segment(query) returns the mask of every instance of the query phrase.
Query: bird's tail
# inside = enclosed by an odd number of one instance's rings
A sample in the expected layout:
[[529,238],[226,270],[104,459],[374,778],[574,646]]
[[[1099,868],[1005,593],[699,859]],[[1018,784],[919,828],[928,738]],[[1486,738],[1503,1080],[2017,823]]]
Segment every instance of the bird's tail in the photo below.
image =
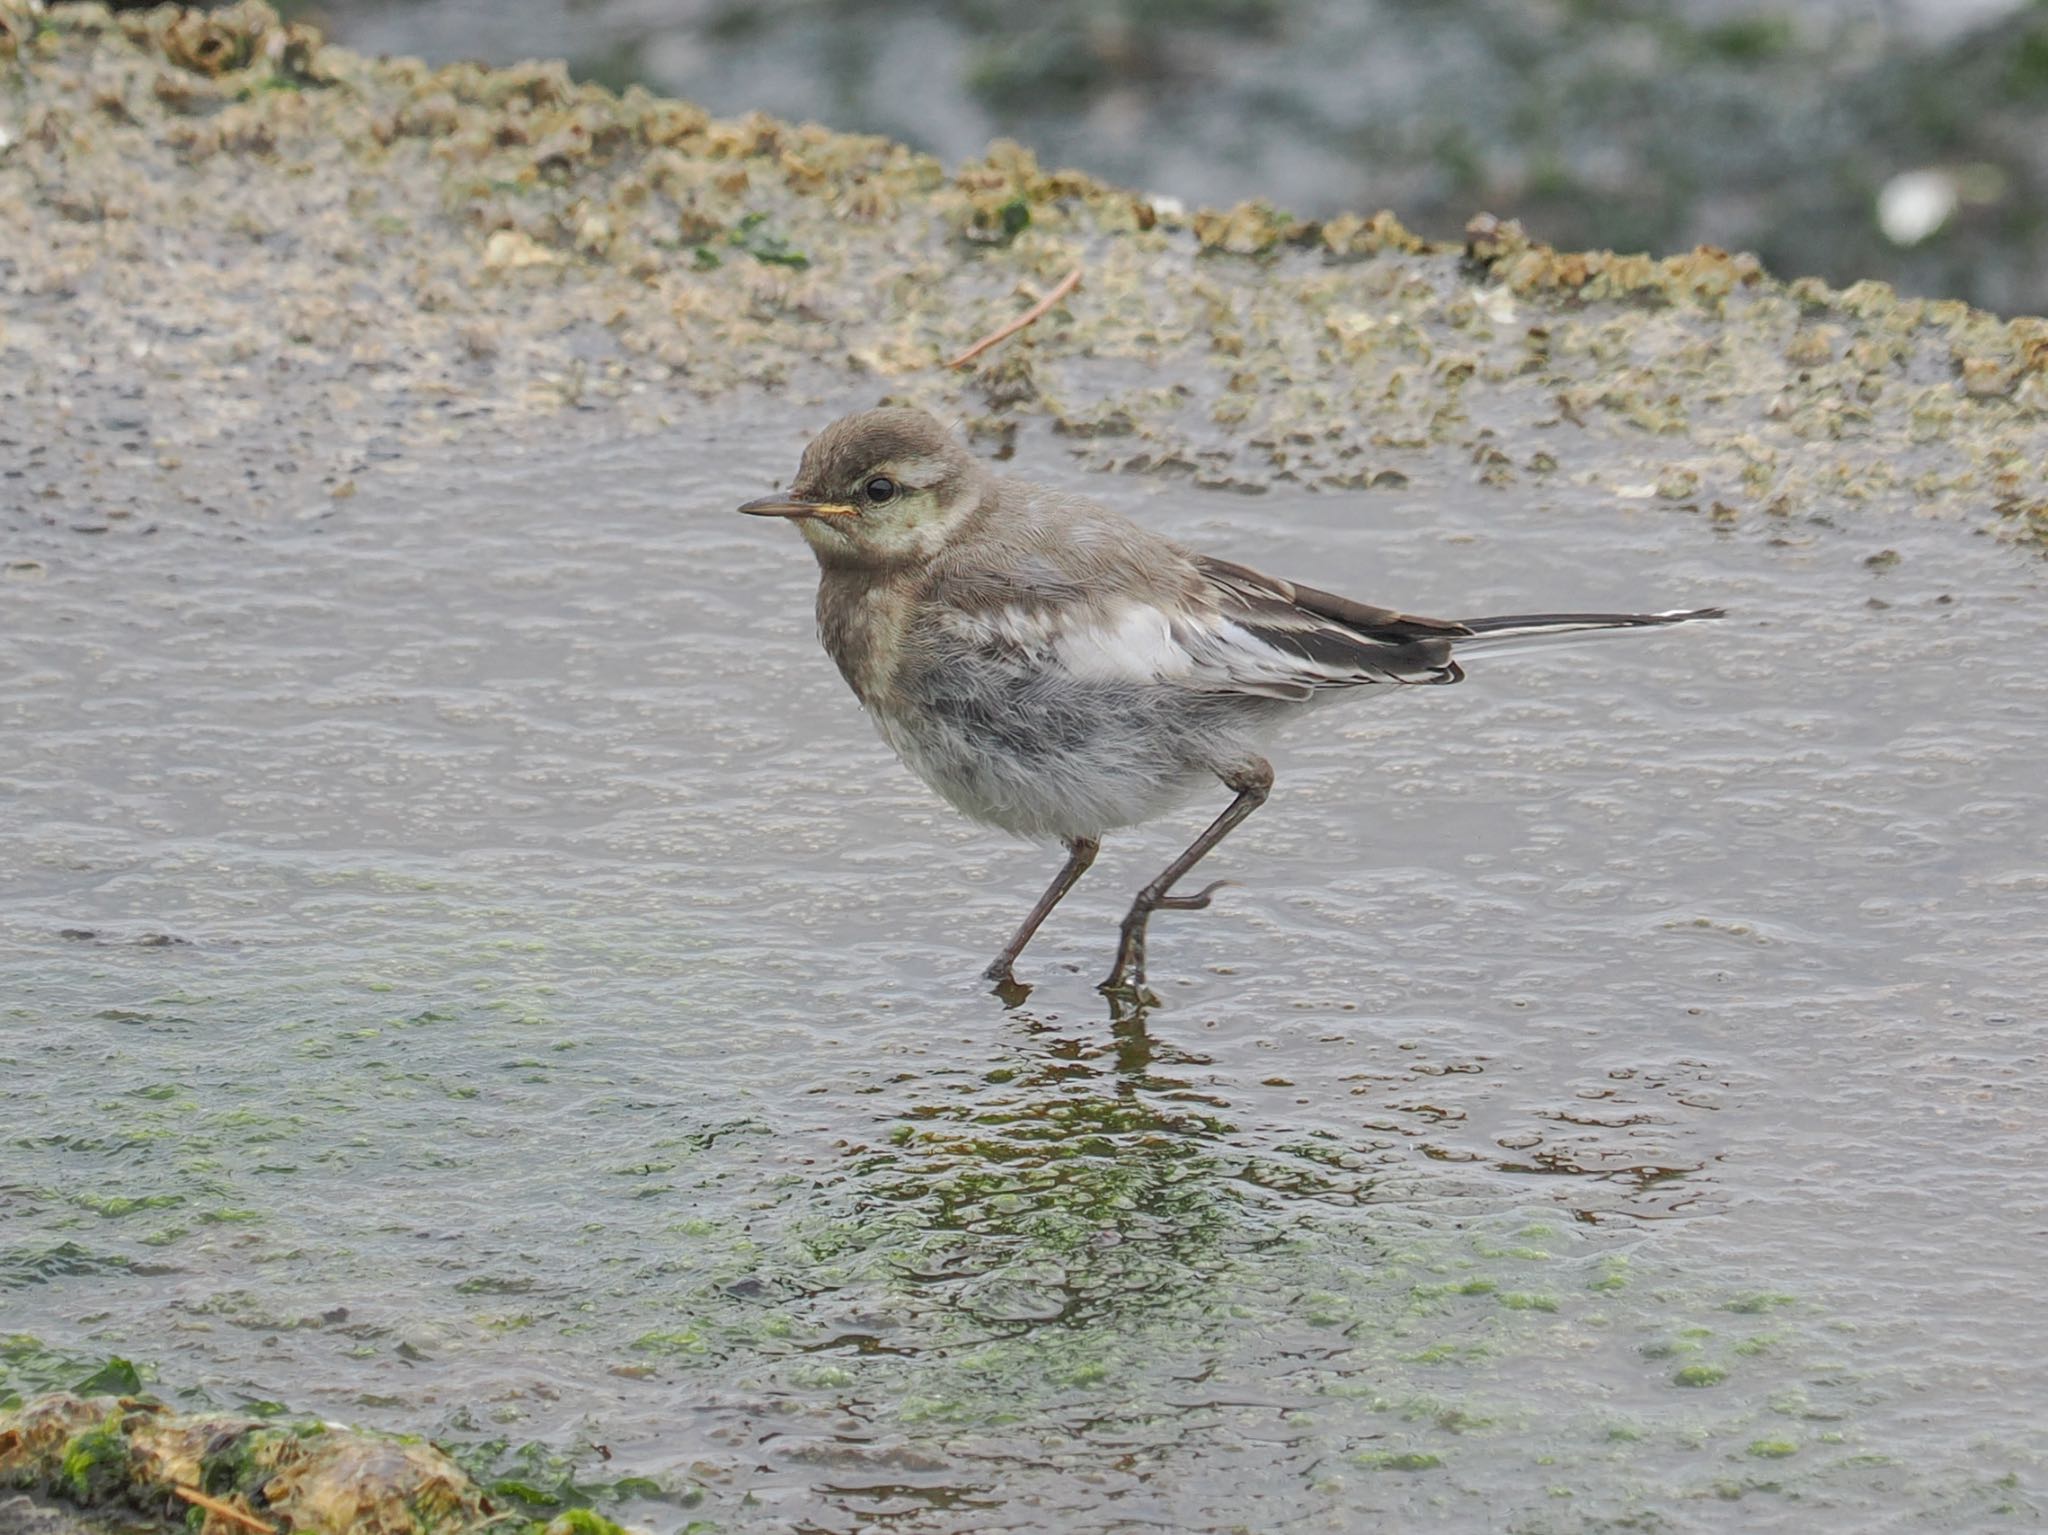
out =
[[1665,626],[1692,621],[1726,617],[1725,609],[1705,608],[1636,614],[1571,613],[1511,615],[1463,619],[1458,622],[1472,632],[1470,637],[1453,639],[1454,653],[1461,656],[1479,652],[1496,653],[1529,645],[1602,632]]

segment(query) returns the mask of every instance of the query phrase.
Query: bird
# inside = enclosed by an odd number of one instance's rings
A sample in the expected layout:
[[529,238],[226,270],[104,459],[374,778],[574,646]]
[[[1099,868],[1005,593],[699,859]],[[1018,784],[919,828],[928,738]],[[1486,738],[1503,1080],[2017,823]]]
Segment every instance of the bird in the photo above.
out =
[[746,501],[740,513],[792,521],[819,564],[816,622],[822,644],[885,741],[924,782],[969,819],[1066,849],[1064,865],[983,974],[1001,990],[1017,987],[1013,966],[1042,923],[1093,863],[1105,834],[1157,818],[1216,784],[1234,796],[1212,823],[1132,900],[1103,989],[1115,996],[1145,985],[1147,925],[1156,911],[1206,909],[1222,880],[1191,894],[1175,893],[1179,881],[1267,799],[1275,782],[1265,746],[1282,724],[1361,689],[1459,683],[1469,653],[1532,639],[1662,627],[1726,616],[1718,607],[1643,613],[1543,613],[1442,620],[1376,607],[1186,548],[1093,499],[1016,478],[998,478],[933,414],[894,406],[843,416],[812,437],[786,492]]

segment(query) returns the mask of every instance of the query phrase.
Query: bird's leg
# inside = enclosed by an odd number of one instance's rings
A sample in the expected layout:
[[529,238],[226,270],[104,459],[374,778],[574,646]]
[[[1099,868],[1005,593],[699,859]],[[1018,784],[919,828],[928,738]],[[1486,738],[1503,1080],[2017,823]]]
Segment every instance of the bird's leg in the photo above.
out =
[[1014,985],[1013,964],[1047,916],[1090,866],[1098,853],[1100,842],[1097,838],[1078,837],[1065,842],[1070,856],[1009,942],[984,972],[985,978],[1000,985]]
[[1194,910],[1207,907],[1215,890],[1227,881],[1214,882],[1193,896],[1171,897],[1170,888],[1268,798],[1274,777],[1269,762],[1255,757],[1248,764],[1222,776],[1226,786],[1237,790],[1237,797],[1196,840],[1153,881],[1140,891],[1122,924],[1119,947],[1114,967],[1101,987],[1109,991],[1144,982],[1146,929],[1151,913],[1160,909]]

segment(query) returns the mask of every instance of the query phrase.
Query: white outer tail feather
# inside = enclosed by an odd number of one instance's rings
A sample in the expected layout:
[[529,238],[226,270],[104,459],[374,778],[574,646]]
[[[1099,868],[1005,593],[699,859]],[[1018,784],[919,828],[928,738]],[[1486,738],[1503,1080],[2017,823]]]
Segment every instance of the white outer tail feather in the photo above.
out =
[[1722,618],[1726,613],[1718,607],[1635,614],[1568,614],[1509,616],[1461,620],[1477,631],[1473,636],[1453,640],[1453,654],[1460,658],[1475,654],[1499,655],[1581,639],[1597,634],[1668,626],[1691,621]]

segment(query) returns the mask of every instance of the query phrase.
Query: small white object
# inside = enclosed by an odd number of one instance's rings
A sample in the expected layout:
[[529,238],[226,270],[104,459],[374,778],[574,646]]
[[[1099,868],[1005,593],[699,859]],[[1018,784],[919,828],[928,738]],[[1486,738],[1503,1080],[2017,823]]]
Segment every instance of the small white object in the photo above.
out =
[[1960,202],[1960,189],[1954,174],[1944,169],[1930,168],[1901,173],[1885,183],[1877,198],[1877,218],[1882,233],[1897,246],[1916,246],[1940,230],[1954,214]]
[[1481,313],[1496,324],[1511,325],[1516,322],[1518,311],[1512,290],[1507,284],[1501,284],[1481,291],[1476,296],[1476,304]]

